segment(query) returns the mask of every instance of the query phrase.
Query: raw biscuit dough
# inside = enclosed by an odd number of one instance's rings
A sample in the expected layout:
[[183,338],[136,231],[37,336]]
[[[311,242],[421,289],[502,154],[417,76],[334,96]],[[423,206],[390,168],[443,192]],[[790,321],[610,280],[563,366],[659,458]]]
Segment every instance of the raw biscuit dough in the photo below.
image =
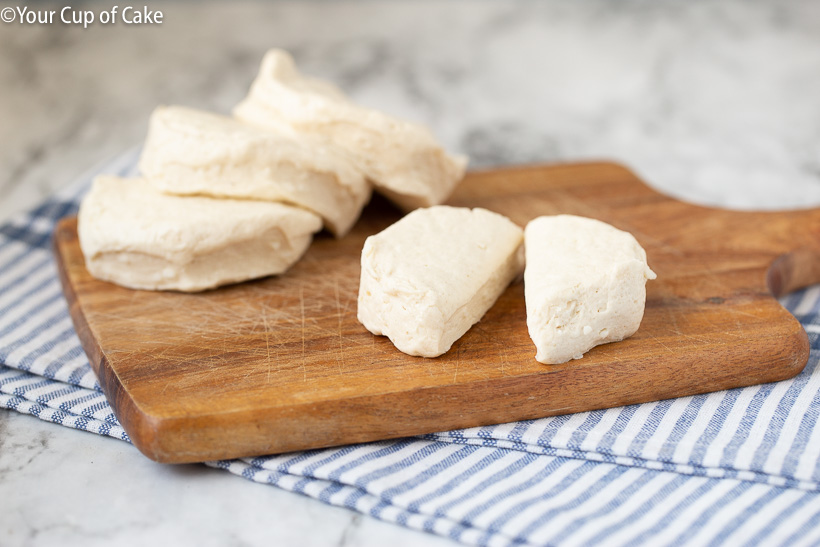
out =
[[537,348],[536,360],[545,364],[557,364],[578,358],[595,346],[624,339],[637,332],[643,316],[646,296],[646,280],[656,278],[656,274],[648,267],[645,251],[632,235],[597,220],[569,215],[539,217],[528,224],[525,231],[526,267],[524,275],[528,330]]
[[290,55],[283,50],[269,50],[264,58],[260,71],[247,96],[234,110],[234,115],[240,120],[263,127],[278,129],[285,123],[301,133],[325,136],[360,160],[359,164],[378,191],[406,210],[443,203],[463,177],[467,161],[466,157],[447,154],[426,127],[391,117],[381,112],[356,105],[332,84],[302,75],[298,72]]
[[338,236],[344,235],[352,227],[370,196],[371,188],[354,162],[344,150],[322,139],[294,133],[286,128],[276,132],[259,129],[230,118],[182,107],[159,107],[152,113],[148,134],[140,161],[140,171],[152,184],[163,192],[180,195],[193,195],[278,201],[302,207],[320,215],[331,232]]
[[399,350],[414,356],[435,357],[443,354],[474,324],[479,321],[510,283],[523,269],[523,231],[506,217],[487,210],[438,206],[416,210],[383,231],[366,239],[361,258],[362,271],[358,300],[358,320],[372,333],[387,336]]
[[78,233],[87,268],[94,277],[130,288],[156,290],[200,291],[227,284],[284,272],[304,253],[312,239],[312,234],[321,228],[321,218],[305,210],[274,202],[172,196],[160,193],[144,180],[102,176],[95,179],[91,190],[82,201],[79,214]]

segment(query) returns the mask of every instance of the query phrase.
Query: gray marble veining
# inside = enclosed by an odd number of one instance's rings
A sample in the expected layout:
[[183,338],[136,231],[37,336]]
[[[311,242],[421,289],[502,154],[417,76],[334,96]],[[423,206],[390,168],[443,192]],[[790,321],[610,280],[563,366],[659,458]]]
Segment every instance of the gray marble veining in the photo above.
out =
[[[225,113],[244,95],[267,47],[290,49],[304,72],[335,81],[359,102],[428,124],[448,147],[469,154],[473,166],[611,158],[631,166],[650,184],[670,194],[699,203],[745,208],[820,206],[820,1],[690,2],[607,1],[505,3],[469,1],[445,2],[185,3],[147,3],[165,12],[163,25],[147,27],[0,24],[0,220],[39,201],[96,163],[142,141],[151,110],[158,104],[183,104]],[[446,543],[271,488],[254,485],[219,472],[195,466],[167,467],[151,463],[127,445],[4,411],[0,413],[0,545],[145,544],[159,539],[188,544],[412,545],[422,540]]]

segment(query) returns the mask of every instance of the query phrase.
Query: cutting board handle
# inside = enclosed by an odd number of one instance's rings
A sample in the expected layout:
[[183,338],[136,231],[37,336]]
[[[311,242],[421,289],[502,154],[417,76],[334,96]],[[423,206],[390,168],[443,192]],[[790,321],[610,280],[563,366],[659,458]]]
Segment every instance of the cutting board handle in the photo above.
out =
[[[780,297],[791,292],[820,282],[820,208],[794,211],[773,213],[761,213],[769,218],[760,218],[754,223],[756,213],[750,213],[749,238],[752,234],[763,232],[770,240],[772,248],[780,251],[771,264],[767,272],[766,280],[768,288],[774,296]],[[766,227],[761,231],[761,225]]]
[[[636,219],[625,217],[624,213],[635,215],[635,211],[613,209],[605,210],[611,217],[602,219],[633,233],[646,247],[652,264],[650,251],[653,242],[661,241],[661,246],[668,244],[687,253],[715,253],[721,255],[727,263],[735,262],[739,269],[748,268],[748,260],[757,255],[766,264],[765,279],[760,280],[775,298],[820,282],[820,208],[777,211],[742,211],[699,205],[677,200],[640,181],[642,202]],[[616,184],[621,181],[640,179],[628,167],[615,163],[603,164],[612,170],[611,179]],[[634,185],[618,187],[623,194],[639,194]]]
[[813,248],[801,248],[777,257],[772,263],[767,273],[767,286],[774,296],[781,297],[791,292],[820,282],[820,246]]

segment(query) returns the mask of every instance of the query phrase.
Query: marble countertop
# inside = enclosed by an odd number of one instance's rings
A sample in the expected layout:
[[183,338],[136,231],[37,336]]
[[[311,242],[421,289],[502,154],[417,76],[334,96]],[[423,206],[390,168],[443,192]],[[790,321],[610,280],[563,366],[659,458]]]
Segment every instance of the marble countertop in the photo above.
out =
[[[667,193],[697,203],[755,210],[820,206],[820,2],[711,2],[663,3],[596,1],[565,3],[442,2],[146,4],[165,13],[161,26],[95,26],[0,24],[0,121],[0,221],[34,204],[102,160],[141,142],[150,112],[157,104],[183,104],[226,113],[245,93],[266,48],[277,46],[293,52],[303,71],[335,81],[359,102],[429,125],[449,148],[468,154],[474,167],[523,163],[612,159],[629,165],[651,185]],[[180,544],[417,545],[450,543],[200,466],[165,466],[151,462],[125,443],[72,430],[7,411],[0,411],[0,541],[3,545],[144,544],[157,539]],[[82,501],[68,497],[79,485],[86,494]]]

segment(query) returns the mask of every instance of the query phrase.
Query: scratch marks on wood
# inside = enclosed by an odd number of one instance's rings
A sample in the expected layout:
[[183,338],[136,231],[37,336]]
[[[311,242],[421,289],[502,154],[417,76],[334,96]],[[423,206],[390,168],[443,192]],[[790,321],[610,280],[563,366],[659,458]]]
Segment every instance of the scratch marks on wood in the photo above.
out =
[[267,319],[267,310],[263,310],[262,317],[265,335],[266,353],[267,365],[266,384],[270,384],[271,367],[272,365],[271,361],[270,346],[270,330]]
[[685,332],[685,329],[681,329],[678,322],[678,314],[673,310],[666,314],[666,325],[662,328],[673,335],[673,337],[680,337],[694,341],[699,344],[708,344],[710,340]]
[[301,358],[301,366],[303,374],[303,381],[307,382],[306,363],[306,339],[305,316],[304,293],[304,286],[300,284],[299,291],[300,310],[301,320],[302,353]]
[[340,374],[343,374],[344,355],[343,332],[343,315],[340,302],[338,278],[334,276],[334,291],[336,307],[336,312],[338,324],[338,340],[339,346],[337,356],[337,366]]
[[673,354],[676,353],[675,350],[670,347],[659,338],[661,337],[653,336],[652,337],[657,343],[668,351],[668,352]]

